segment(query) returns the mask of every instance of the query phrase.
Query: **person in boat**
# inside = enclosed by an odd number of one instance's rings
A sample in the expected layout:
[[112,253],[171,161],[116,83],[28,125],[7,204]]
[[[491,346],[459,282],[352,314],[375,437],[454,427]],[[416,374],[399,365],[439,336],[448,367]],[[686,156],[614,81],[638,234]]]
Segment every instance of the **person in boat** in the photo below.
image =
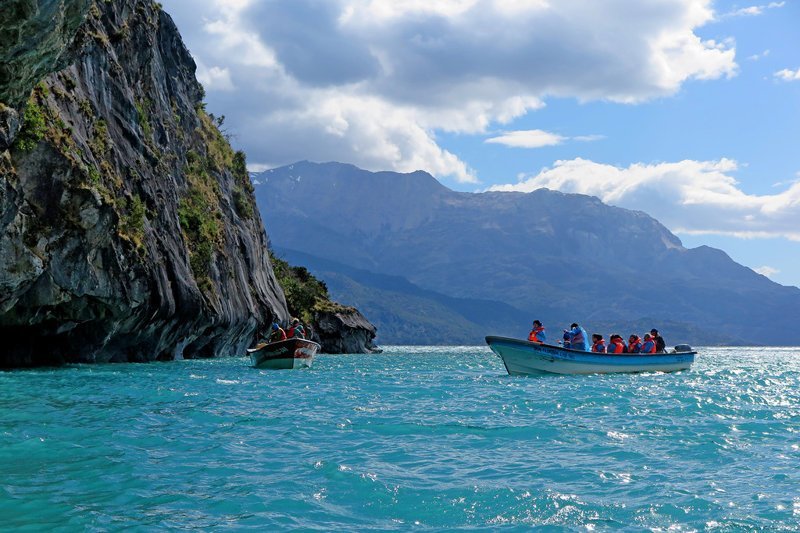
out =
[[646,354],[655,354],[657,351],[656,342],[650,334],[644,334],[644,341],[642,345],[641,353]]
[[623,354],[628,352],[627,348],[621,336],[617,334],[611,335],[609,344],[607,348],[607,353],[612,354]]
[[571,347],[570,340],[570,334],[569,332],[565,330],[563,336],[563,340],[559,341],[563,346],[563,347],[568,349]]
[[529,335],[528,340],[531,342],[542,343],[546,343],[546,338],[545,329],[542,324],[539,320],[534,320],[532,325],[532,329]]
[[628,349],[628,353],[637,354],[641,352],[643,344],[639,336],[632,333],[629,338]]
[[305,339],[305,332],[303,327],[298,318],[293,318],[289,329],[287,332],[287,338],[298,338]]
[[606,345],[602,335],[598,334],[592,334],[592,342],[593,342],[591,350],[594,353],[606,353],[607,351]]
[[270,335],[267,339],[267,342],[270,343],[281,341],[287,339],[287,335],[285,331],[280,327],[278,323],[273,323],[271,329]]
[[569,333],[570,349],[584,351],[589,351],[590,349],[587,332],[577,323],[574,323],[570,326],[571,330],[564,330]]
[[659,334],[657,329],[653,328],[650,332],[651,336],[656,344],[656,352],[661,353],[666,353],[666,345],[665,341]]

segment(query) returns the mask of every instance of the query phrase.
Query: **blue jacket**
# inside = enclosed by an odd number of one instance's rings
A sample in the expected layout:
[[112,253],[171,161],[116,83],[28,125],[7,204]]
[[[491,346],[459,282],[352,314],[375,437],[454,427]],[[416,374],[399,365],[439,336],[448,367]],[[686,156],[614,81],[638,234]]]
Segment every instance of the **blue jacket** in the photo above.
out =
[[575,350],[590,351],[590,344],[586,332],[581,326],[572,329],[569,333],[570,339],[570,348]]

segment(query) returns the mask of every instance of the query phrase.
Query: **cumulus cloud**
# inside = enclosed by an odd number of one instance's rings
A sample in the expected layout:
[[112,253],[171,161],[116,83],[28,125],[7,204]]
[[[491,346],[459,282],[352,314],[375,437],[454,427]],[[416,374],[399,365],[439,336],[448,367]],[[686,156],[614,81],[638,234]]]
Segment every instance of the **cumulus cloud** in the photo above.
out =
[[702,161],[685,160],[671,163],[638,164],[622,167],[579,159],[562,160],[534,175],[524,176],[520,183],[494,186],[489,190],[529,192],[541,188],[592,195],[612,205],[645,211],[677,233],[731,235],[745,238],[764,237],[783,237],[800,242],[800,181],[793,183],[782,192],[771,195],[751,195],[741,190],[733,175],[739,166],[734,160]]
[[796,81],[800,80],[800,68],[796,69],[798,70],[784,69],[779,71],[775,73],[775,77],[781,80],[786,81]]
[[207,85],[210,108],[226,115],[230,126],[240,134],[237,140],[254,164],[287,163],[301,158],[348,161],[369,169],[413,170],[419,168],[467,182],[477,179],[464,162],[437,144],[436,132],[483,134],[543,106],[549,97],[636,103],[673,94],[689,79],[711,79],[733,76],[737,70],[733,43],[700,39],[694,30],[714,20],[710,0],[616,2],[491,0],[297,0],[277,2],[250,0],[165,0],[165,9],[174,15],[188,45],[201,66],[200,76]]

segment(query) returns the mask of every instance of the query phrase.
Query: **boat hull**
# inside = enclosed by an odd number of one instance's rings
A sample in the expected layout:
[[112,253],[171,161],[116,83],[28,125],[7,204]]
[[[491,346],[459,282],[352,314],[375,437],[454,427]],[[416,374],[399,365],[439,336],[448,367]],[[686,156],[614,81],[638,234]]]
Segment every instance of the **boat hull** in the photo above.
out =
[[293,338],[273,343],[266,344],[247,350],[253,366],[260,369],[285,369],[308,368],[312,366],[314,357],[319,350],[320,345],[310,340]]
[[694,361],[696,352],[639,355],[631,354],[618,355],[612,354],[595,354],[588,352],[571,350],[556,346],[541,344],[516,339],[488,336],[486,341],[492,351],[502,359],[506,369],[510,375],[563,374],[626,373],[651,372],[672,372],[689,369]]

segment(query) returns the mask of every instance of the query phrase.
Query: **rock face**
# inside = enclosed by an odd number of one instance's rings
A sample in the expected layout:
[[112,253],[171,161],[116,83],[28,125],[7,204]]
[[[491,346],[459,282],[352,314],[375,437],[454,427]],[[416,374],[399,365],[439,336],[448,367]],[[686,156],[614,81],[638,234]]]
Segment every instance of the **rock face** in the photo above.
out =
[[27,100],[31,88],[48,74],[65,66],[72,54],[71,44],[78,28],[81,24],[92,0],[4,0],[0,14],[0,27],[3,31],[3,38],[0,42],[0,56],[3,60],[0,64],[0,100],[12,108],[18,108]]
[[[722,251],[703,246],[688,250],[667,228],[645,213],[606,205],[597,198],[542,189],[528,194],[503,192],[465,193],[449,190],[427,173],[369,172],[341,163],[318,164],[303,162],[255,175],[257,203],[272,234],[275,251],[303,265],[327,281],[332,297],[344,304],[356,305],[376,324],[383,344],[409,341],[397,335],[406,332],[423,344],[483,341],[482,336],[493,333],[525,337],[533,319],[543,320],[552,336],[576,320],[595,332],[628,334],[658,328],[668,341],[701,344],[799,344],[800,334],[794,323],[800,312],[800,288],[782,286],[735,262]],[[303,198],[314,210],[299,207],[293,198]],[[438,323],[445,310],[452,317],[447,324]]]
[[170,17],[150,0],[77,1],[14,1],[0,13],[0,31],[3,35],[0,80],[0,182],[0,334],[3,340],[0,367],[82,362],[165,360],[241,354],[263,324],[288,317],[283,293],[273,275],[266,251],[266,237],[253,197],[243,154],[234,152],[202,105],[203,90],[195,78],[195,65]]
[[323,353],[340,354],[377,353],[381,351],[374,343],[376,328],[356,309],[339,307],[328,311],[315,311],[314,316],[315,327],[312,339],[321,344]]

